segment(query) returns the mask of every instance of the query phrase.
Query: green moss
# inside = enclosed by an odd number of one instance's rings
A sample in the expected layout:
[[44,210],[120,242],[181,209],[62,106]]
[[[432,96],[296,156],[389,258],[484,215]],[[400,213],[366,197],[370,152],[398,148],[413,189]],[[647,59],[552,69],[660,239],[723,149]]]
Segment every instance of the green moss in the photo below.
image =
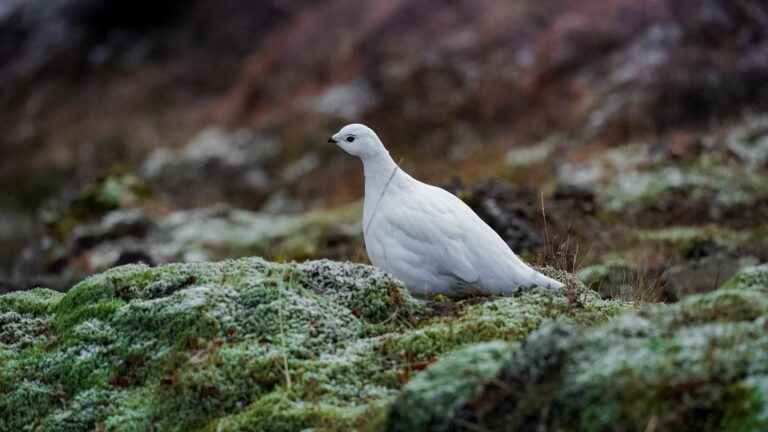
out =
[[316,293],[329,298],[350,310],[355,316],[360,318],[372,325],[383,325],[401,316],[410,320],[424,314],[425,310],[424,304],[410,296],[404,291],[399,283],[388,277],[380,270],[367,266],[356,266],[344,265],[328,260],[320,260],[299,264],[298,268],[303,276],[303,284]]
[[768,292],[768,264],[764,264],[762,265],[744,269],[723,285],[723,289],[752,290],[764,293]]
[[0,296],[0,311],[13,311],[22,314],[41,315],[49,313],[51,307],[56,305],[64,295],[58,292],[43,288],[35,288],[35,289],[24,291],[16,291]]
[[0,296],[0,348],[4,346],[9,347],[21,348],[29,345],[41,338],[48,330],[51,324],[52,310],[61,298],[63,294],[46,289],[37,288],[32,290],[15,292]]
[[124,396],[122,392],[113,390],[106,389],[92,388],[83,391],[77,394],[67,406],[50,412],[41,422],[41,429],[48,431],[79,431],[93,429],[96,424],[106,417],[111,410],[112,405],[121,401]]
[[259,345],[252,346],[236,345],[217,348],[215,344],[202,350],[192,358],[185,357],[183,361],[184,367],[179,369],[167,367],[163,373],[165,377],[155,391],[154,399],[160,403],[152,409],[158,418],[158,425],[167,430],[173,429],[178,421],[176,416],[171,417],[158,415],[165,412],[172,412],[185,419],[186,423],[201,425],[210,419],[240,408],[263,395],[272,392],[284,379],[283,367],[285,358],[280,350],[263,347]]
[[151,391],[145,387],[140,387],[127,390],[120,395],[120,403],[112,405],[112,410],[104,420],[100,423],[107,431],[134,432],[140,432],[152,430],[154,406],[153,405],[155,401],[152,396]]
[[723,420],[724,430],[742,432],[746,432],[757,431],[765,428],[768,423],[768,375],[760,375],[745,379],[734,384],[729,389],[728,399],[732,402],[727,405]]
[[[613,148],[595,156],[584,162],[566,164],[560,168],[560,181],[566,184],[589,188],[595,192],[599,202],[606,208],[617,212],[632,207],[642,208],[666,199],[675,199],[676,194],[684,193],[692,201],[707,200],[715,207],[727,207],[750,203],[768,196],[768,182],[764,171],[751,169],[743,163],[735,161],[724,146],[719,146],[713,151],[704,152],[695,159],[683,162],[660,158],[651,151],[649,145],[632,144],[617,148]],[[616,173],[622,173],[617,181]]]
[[[715,293],[689,296],[676,305],[648,306],[634,314],[630,303],[604,300],[571,276],[549,269],[542,270],[568,283],[562,291],[534,290],[514,297],[424,302],[412,298],[398,282],[371,267],[322,261],[299,264],[274,264],[256,258],[219,263],[181,264],[152,268],[138,264],[121,267],[85,280],[64,296],[45,290],[0,296],[0,307],[6,320],[26,319],[16,334],[33,338],[0,346],[0,411],[14,413],[0,418],[0,430],[223,430],[347,430],[378,426],[395,430],[442,429],[474,423],[490,429],[538,424],[596,430],[622,425],[629,429],[645,428],[652,417],[661,429],[691,424],[702,430],[758,430],[766,425],[765,384],[768,344],[764,330],[768,313],[766,266],[744,270]],[[521,343],[521,349],[510,349],[509,342]]]
[[[599,431],[604,430],[676,430],[720,431],[724,430],[759,431],[768,428],[766,380],[768,373],[768,298],[767,268],[762,266],[743,271],[718,291],[703,295],[692,295],[677,304],[649,306],[636,313],[623,314],[605,324],[584,330],[564,320],[543,326],[527,337],[517,349],[503,349],[500,355],[506,356],[497,375],[475,378],[474,383],[482,387],[460,406],[447,407],[429,418],[430,430],[526,430],[530,429]],[[425,422],[421,413],[430,411],[430,395],[438,386],[415,386],[415,379],[399,396],[385,426],[386,430],[406,430],[410,422]],[[430,367],[440,371],[447,359]]]
[[[0,419],[0,430],[7,431],[35,431],[40,429],[42,419],[53,409],[57,406],[60,393],[54,385],[46,384],[30,380],[13,380],[11,388],[9,384],[9,378],[4,371],[1,376],[3,386],[0,395],[0,411],[3,415]],[[3,365],[4,370],[7,366]]]
[[768,314],[768,296],[763,292],[752,292],[744,290],[722,289],[705,296],[693,296],[683,299],[677,306],[676,313],[668,316],[673,319],[668,325],[673,326],[689,325],[701,322],[707,323],[722,322],[735,322],[755,319]]
[[238,431],[259,432],[263,431],[276,432],[290,432],[308,429],[324,431],[343,431],[354,430],[359,425],[360,417],[363,411],[339,407],[318,401],[314,402],[296,401],[287,393],[280,391],[269,394],[257,400],[239,413],[216,421],[209,425],[205,430],[212,431]]
[[503,340],[514,341],[521,340],[547,320],[563,316],[574,316],[579,323],[587,325],[603,322],[627,308],[627,304],[601,300],[593,298],[588,302],[579,305],[571,303],[566,296],[542,289],[516,296],[491,299],[478,304],[466,305],[458,316],[440,317],[428,321],[413,331],[384,338],[378,348],[380,354],[392,357],[400,356],[419,361],[425,361],[462,346],[473,343],[491,340]]
[[603,264],[597,264],[586,267],[578,271],[577,276],[584,284],[605,298],[618,298],[631,299],[633,296],[633,291],[638,284],[639,276],[636,270],[629,266],[626,262],[613,260]]
[[[0,296],[0,310],[6,319],[28,319],[15,333],[14,342],[0,346],[0,410],[17,413],[0,419],[0,430],[88,430],[97,429],[137,431],[155,428],[172,431],[202,428],[221,430],[288,430],[309,427],[321,430],[346,430],[364,427],[380,414],[408,380],[438,358],[468,344],[499,339],[519,340],[551,318],[564,314],[585,325],[604,321],[626,308],[627,304],[604,302],[571,279],[572,293],[539,291],[515,297],[458,302],[425,303],[410,296],[401,284],[370,266],[319,261],[296,264],[278,264],[252,258],[215,263],[175,264],[152,268],[141,264],[119,267],[83,280],[63,296],[46,290]],[[555,278],[568,279],[567,275],[548,270]]]
[[388,430],[395,431],[410,431],[443,429],[451,419],[446,414],[452,412],[479,392],[486,381],[495,377],[504,361],[509,355],[509,345],[500,341],[473,345],[453,353],[425,371],[415,376],[403,389],[395,404],[391,408],[390,417],[391,425]]

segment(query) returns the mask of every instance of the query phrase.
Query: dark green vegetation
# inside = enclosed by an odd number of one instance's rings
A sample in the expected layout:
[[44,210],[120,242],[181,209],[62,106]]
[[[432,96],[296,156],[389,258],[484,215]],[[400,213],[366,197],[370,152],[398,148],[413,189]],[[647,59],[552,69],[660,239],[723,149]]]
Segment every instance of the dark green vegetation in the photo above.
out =
[[553,293],[538,290],[518,297],[454,302],[446,299],[427,303],[412,298],[399,283],[369,266],[319,261],[297,264],[274,264],[255,258],[204,264],[177,264],[154,268],[141,265],[126,265],[86,279],[63,295],[43,288],[0,296],[0,413],[0,430],[128,430],[299,430],[308,426],[324,430],[347,430],[370,425],[371,420],[382,417],[403,384],[438,358],[463,346],[497,340],[520,341],[550,318],[567,319],[584,326],[599,324],[630,307],[625,303],[602,300],[564,273],[552,272],[554,276],[570,280],[567,292]]

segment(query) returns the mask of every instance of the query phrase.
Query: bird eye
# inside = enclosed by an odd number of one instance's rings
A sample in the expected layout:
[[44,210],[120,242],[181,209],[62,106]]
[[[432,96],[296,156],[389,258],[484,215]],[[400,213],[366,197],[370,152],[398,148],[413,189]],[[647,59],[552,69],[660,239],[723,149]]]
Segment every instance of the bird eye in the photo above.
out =
[[346,139],[346,141],[351,143],[352,142],[356,139],[355,138],[354,136],[348,136]]

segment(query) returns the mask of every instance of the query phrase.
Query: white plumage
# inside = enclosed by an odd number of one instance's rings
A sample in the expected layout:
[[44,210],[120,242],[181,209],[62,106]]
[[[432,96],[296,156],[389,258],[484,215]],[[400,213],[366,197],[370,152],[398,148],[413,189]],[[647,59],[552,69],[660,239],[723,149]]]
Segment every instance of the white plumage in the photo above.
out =
[[416,180],[397,166],[373,130],[361,124],[350,124],[328,139],[350,154],[361,158],[364,168],[365,188],[363,226],[365,246],[371,262],[404,282],[412,293],[422,296],[444,295],[453,296],[465,296],[475,294],[506,295],[534,285],[551,288],[561,288],[563,284],[537,272],[519,259],[498,234],[477,216],[472,209],[454,195],[442,189]]

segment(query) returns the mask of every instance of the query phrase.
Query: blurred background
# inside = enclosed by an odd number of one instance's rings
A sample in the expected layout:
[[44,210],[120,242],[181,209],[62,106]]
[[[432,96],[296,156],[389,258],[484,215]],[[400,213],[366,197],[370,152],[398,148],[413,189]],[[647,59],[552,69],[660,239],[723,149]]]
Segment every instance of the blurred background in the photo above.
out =
[[768,260],[768,2],[761,0],[458,0],[188,1],[2,0],[0,12],[0,292],[42,286],[63,290],[84,276],[123,263],[213,260],[253,254],[279,260],[323,258],[366,261],[360,230],[362,175],[360,163],[325,141],[344,123],[363,122],[376,129],[397,161],[416,177],[447,188],[461,197],[528,261],[572,270],[604,296],[671,302],[690,292],[712,290],[739,268]]

